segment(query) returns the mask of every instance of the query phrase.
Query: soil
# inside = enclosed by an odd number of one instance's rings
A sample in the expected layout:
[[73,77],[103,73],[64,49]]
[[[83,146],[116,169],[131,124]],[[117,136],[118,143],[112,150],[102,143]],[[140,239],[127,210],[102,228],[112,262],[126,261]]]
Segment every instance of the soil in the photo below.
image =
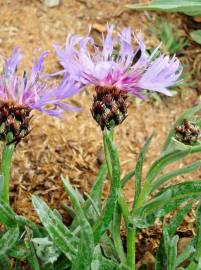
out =
[[[38,222],[38,219],[32,207],[31,200],[31,195],[36,194],[45,200],[51,208],[58,208],[67,220],[67,215],[61,206],[61,202],[69,202],[61,182],[61,175],[68,178],[83,194],[89,191],[100,166],[102,139],[101,131],[91,116],[90,109],[93,96],[93,89],[88,89],[70,100],[72,104],[85,108],[82,112],[77,114],[72,112],[66,113],[63,119],[57,119],[34,112],[32,123],[32,132],[16,148],[12,169],[11,190],[11,203],[16,212]],[[42,50],[49,50],[49,56],[45,63],[47,72],[54,72],[60,68],[55,56],[52,45],[56,43],[64,45],[67,32],[83,34],[87,33],[90,25],[92,25],[92,34],[99,40],[107,22],[116,24],[117,29],[128,26],[137,31],[141,31],[148,47],[156,47],[160,41],[153,37],[147,30],[155,21],[156,13],[140,12],[132,12],[126,9],[124,5],[135,1],[121,0],[65,0],[56,8],[46,8],[43,1],[32,0],[0,0],[0,54],[8,56],[14,47],[21,46],[24,54],[22,69],[30,68],[35,55],[39,55]],[[116,144],[119,150],[122,167],[122,177],[129,170],[133,169],[140,150],[146,139],[154,130],[156,133],[144,166],[145,173],[153,160],[157,158],[168,131],[180,112],[195,105],[199,102],[198,94],[199,82],[192,87],[187,87],[179,92],[175,97],[162,97],[160,101],[147,100],[140,103],[134,100],[130,100],[128,117],[121,126],[116,128]],[[188,64],[187,72],[193,71],[192,78],[197,80],[201,78],[198,58],[201,59],[201,47],[194,45],[190,40],[184,56],[180,58],[183,63]],[[188,35],[187,28],[188,19],[181,15],[159,14],[175,24],[177,31],[183,35]],[[125,188],[126,198],[130,204],[133,200],[133,185],[132,181]],[[193,174],[175,179],[175,182],[201,178],[201,172],[199,171]],[[182,166],[196,157],[180,162],[178,166]],[[148,250],[154,250],[155,246],[151,248],[145,244]],[[108,184],[106,184],[105,192],[107,192]],[[193,224],[193,219],[187,223]],[[147,235],[144,239],[148,239]]]

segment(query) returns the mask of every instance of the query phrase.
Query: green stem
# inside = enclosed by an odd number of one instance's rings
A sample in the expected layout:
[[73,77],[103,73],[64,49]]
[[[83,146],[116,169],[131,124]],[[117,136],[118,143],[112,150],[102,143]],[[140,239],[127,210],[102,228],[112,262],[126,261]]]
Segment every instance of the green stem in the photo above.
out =
[[118,204],[117,203],[113,218],[112,227],[112,234],[115,247],[118,254],[121,262],[125,264],[126,264],[126,257],[124,251],[123,244],[122,246],[121,233],[121,210]]
[[9,204],[9,188],[10,174],[11,162],[15,146],[15,144],[8,144],[10,145],[4,144],[4,146],[2,152],[2,162],[1,166],[2,176],[2,182],[0,185],[0,197],[5,203]]
[[132,228],[127,228],[127,258],[128,266],[130,270],[135,270],[135,248],[136,232],[136,228],[132,227],[134,228],[130,227]]
[[[118,204],[121,210],[124,220],[126,228],[127,242],[127,264],[129,268],[129,270],[135,270],[135,246],[136,232],[135,228],[130,227],[129,224],[129,218],[130,214],[128,206],[124,196],[122,190],[119,190]],[[109,150],[107,146],[106,137],[103,132],[103,138],[105,157],[108,169],[108,174],[111,181],[112,179],[112,162],[110,158]],[[119,231],[119,236],[115,243],[114,243],[119,255],[123,262],[124,262],[124,258],[122,254],[123,247]],[[111,138],[113,141],[113,129],[111,132]],[[115,231],[115,235],[117,238],[117,234]],[[115,222],[115,220],[112,221]]]

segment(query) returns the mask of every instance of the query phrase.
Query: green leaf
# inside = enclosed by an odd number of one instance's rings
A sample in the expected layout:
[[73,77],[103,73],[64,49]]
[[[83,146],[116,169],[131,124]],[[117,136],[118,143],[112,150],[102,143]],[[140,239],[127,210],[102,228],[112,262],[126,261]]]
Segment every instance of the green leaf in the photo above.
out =
[[[91,201],[89,198],[84,202],[83,206],[83,210],[89,219],[89,215],[91,214],[90,208],[92,204],[92,201],[95,202],[95,203],[99,210],[101,206],[101,200],[102,190],[104,182],[105,176],[106,176],[107,168],[106,164],[104,163],[101,167],[97,176],[94,184],[91,190],[90,195]],[[77,226],[77,218],[75,217],[71,226],[71,230],[74,230]],[[94,219],[94,214],[93,217]]]
[[10,206],[3,201],[0,201],[0,220],[2,223],[8,227],[16,227],[17,225],[15,218],[15,213]]
[[77,253],[77,248],[79,241],[77,237],[67,228],[64,225],[58,217],[58,216],[54,214],[52,210],[48,207],[46,203],[36,196],[32,196],[32,202],[35,209],[43,225],[47,231],[50,237],[55,244],[61,252],[63,252],[70,261],[74,258]]
[[170,131],[164,144],[163,148],[162,153],[165,153],[168,149],[171,143],[172,137],[174,137],[175,131],[175,127],[179,125],[183,122],[184,119],[188,119],[194,116],[194,114],[198,113],[201,109],[201,104],[200,104],[196,106],[187,110],[180,114],[175,123],[170,130]]
[[[192,207],[192,203],[189,203],[182,207],[181,208],[174,218],[172,218],[170,225],[164,225],[164,229],[170,238],[171,239],[174,235],[176,231],[176,230],[181,223],[184,217],[189,211]],[[156,260],[156,270],[166,270],[167,268],[167,260],[170,260],[166,257],[170,255],[168,255],[166,254],[164,244],[168,245],[167,241],[165,244],[164,239],[164,235],[161,239],[159,247],[157,251]],[[189,247],[187,251],[186,248],[176,259],[175,265],[177,266],[184,261],[187,257],[189,255],[193,252],[194,249],[191,247]]]
[[137,4],[127,5],[128,8],[135,10],[151,10],[156,11],[175,12],[180,12],[190,16],[196,16],[201,15],[201,4],[200,0],[175,0],[169,0],[168,2],[165,0],[154,0],[150,3],[146,4]]
[[194,41],[199,44],[201,44],[201,30],[196,30],[194,31],[193,31],[190,33],[191,37],[193,40]]
[[19,236],[19,228],[17,227],[13,227],[15,228],[9,228],[9,230],[5,233],[4,234],[1,238],[0,241],[0,257],[6,256],[9,250],[11,250],[11,249],[15,244]]
[[31,240],[31,232],[29,228],[26,228],[26,230],[27,234],[24,242],[25,242],[26,247],[29,252],[28,253],[27,259],[30,267],[32,268],[30,269],[36,270],[40,270],[40,267],[38,259],[36,253],[34,246]]
[[155,197],[144,204],[141,208],[136,210],[135,215],[144,216],[152,214],[161,213],[159,212],[164,210],[163,209],[165,206],[166,208],[169,203],[173,203],[173,204],[180,200],[184,200],[198,198],[201,196],[201,184],[199,180],[198,181],[194,181],[182,183],[168,187],[161,191],[161,192],[157,193]]
[[19,243],[15,244],[14,248],[13,246],[7,253],[9,257],[10,256],[15,258],[19,260],[25,260],[26,258],[28,253],[26,247],[23,243],[19,244],[17,244]]
[[93,259],[91,263],[91,270],[99,270],[101,268],[102,262],[102,255],[100,245],[97,245],[94,249],[93,255]]
[[197,209],[196,214],[196,235],[194,239],[195,245],[195,251],[194,256],[191,257],[192,260],[190,264],[187,269],[188,270],[199,270],[201,266],[201,247],[200,243],[201,239],[201,202],[200,202]]
[[3,270],[11,270],[11,265],[9,260],[7,256],[4,256],[0,258],[0,269]]
[[168,232],[167,228],[163,228],[163,233],[164,245],[164,249],[166,254],[167,262],[167,270],[176,270],[176,266],[177,250],[177,245],[179,238],[176,234],[174,237],[170,237],[169,233]]
[[169,236],[172,237],[175,233],[177,229],[182,222],[185,216],[192,208],[192,203],[193,202],[189,203],[182,207],[176,215],[176,216],[171,219],[171,222],[169,226],[165,225],[166,229],[167,228]]
[[107,161],[107,158],[110,159],[112,168],[112,174],[110,192],[104,208],[102,212],[101,216],[96,223],[94,227],[94,237],[95,243],[99,243],[98,242],[103,233],[105,232],[109,225],[112,219],[115,209],[116,204],[118,199],[118,194],[121,187],[120,176],[120,166],[118,154],[116,148],[111,139],[108,131],[104,132],[106,146],[108,150],[108,154],[105,155],[109,155],[106,159]]
[[122,263],[126,264],[127,261],[126,258],[124,251],[124,250],[121,237],[121,210],[119,205],[117,203],[113,218],[111,228],[112,238],[117,252],[120,260]]
[[69,260],[62,254],[54,264],[53,267],[54,270],[67,270],[67,269],[69,270],[71,266],[71,264]]
[[106,257],[112,260],[116,261],[120,260],[119,259],[117,252],[117,251],[111,238],[107,234],[103,234],[103,235],[100,240],[100,243],[102,251],[105,257]]
[[147,152],[151,142],[154,134],[152,134],[145,143],[144,146],[140,152],[139,157],[136,164],[135,171],[135,191],[134,200],[133,209],[138,198],[141,191],[142,173],[143,165],[146,152]]
[[39,237],[42,236],[40,231],[39,226],[38,226],[31,221],[24,217],[19,215],[15,215],[15,219],[18,225],[22,227],[26,227],[25,226],[31,229],[35,235],[35,236]]
[[[94,247],[93,231],[90,225],[85,216],[79,201],[77,198],[75,191],[72,187],[70,183],[67,179],[63,180],[64,186],[69,195],[70,196],[73,207],[75,210],[81,230],[80,233],[80,241],[78,251],[76,256],[72,264],[72,270],[86,269],[90,270],[90,269]],[[87,249],[86,247],[87,244]]]
[[43,263],[44,265],[51,264],[52,264],[57,261],[61,253],[60,252],[53,242],[48,238],[50,237],[44,237],[42,238],[31,238],[32,243],[33,242],[37,256]]
[[148,196],[152,189],[153,181],[160,172],[168,165],[183,158],[188,155],[191,154],[201,151],[201,145],[197,145],[195,146],[190,146],[188,149],[184,150],[179,150],[173,151],[165,155],[164,155],[155,161],[151,166],[151,167],[148,172],[147,176],[146,181],[142,190],[136,202],[135,207],[136,209],[140,207],[141,207],[145,200]]
[[152,186],[151,192],[152,192],[159,188],[161,185],[165,183],[171,179],[180,175],[181,175],[192,172],[192,171],[196,170],[201,167],[201,160],[199,160],[189,165],[185,166],[181,168],[174,170],[162,176],[155,180]]

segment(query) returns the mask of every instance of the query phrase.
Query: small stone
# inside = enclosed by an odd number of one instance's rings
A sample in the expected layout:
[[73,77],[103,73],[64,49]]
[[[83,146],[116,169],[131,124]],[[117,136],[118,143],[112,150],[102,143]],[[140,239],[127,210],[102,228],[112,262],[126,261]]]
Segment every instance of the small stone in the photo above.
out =
[[47,7],[49,7],[49,8],[58,6],[60,4],[60,0],[45,0],[45,2],[44,2]]

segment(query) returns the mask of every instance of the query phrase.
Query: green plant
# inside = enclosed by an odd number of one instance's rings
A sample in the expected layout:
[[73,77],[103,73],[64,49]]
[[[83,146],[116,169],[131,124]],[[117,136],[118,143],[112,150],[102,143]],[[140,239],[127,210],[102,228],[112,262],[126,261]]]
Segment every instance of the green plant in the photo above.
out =
[[[143,183],[142,175],[144,159],[154,135],[147,140],[140,154],[134,170],[130,172],[121,180],[120,165],[117,149],[114,143],[114,132],[104,129],[103,136],[106,164],[103,164],[90,193],[86,199],[73,188],[68,180],[63,178],[64,186],[71,200],[72,206],[69,213],[73,213],[73,221],[70,227],[65,226],[59,213],[55,210],[51,210],[43,200],[36,196],[32,198],[34,207],[44,227],[37,226],[23,217],[16,215],[12,209],[3,200],[0,204],[0,220],[6,227],[0,238],[0,261],[1,269],[12,269],[8,257],[16,258],[16,269],[20,269],[20,261],[25,259],[33,270],[40,270],[52,269],[57,270],[72,269],[76,270],[89,269],[115,269],[136,269],[135,254],[135,245],[136,237],[140,230],[154,224],[157,217],[163,220],[163,236],[156,257],[156,270],[164,269],[173,270],[185,269],[180,266],[183,261],[189,259],[189,265],[186,269],[198,269],[201,260],[200,249],[200,222],[201,210],[200,203],[197,209],[196,235],[180,255],[177,255],[176,245],[178,241],[176,230],[185,215],[192,207],[193,202],[199,201],[201,196],[201,185],[199,181],[194,181],[174,184],[162,189],[163,184],[167,183],[177,176],[189,173],[201,167],[201,160],[178,169],[164,173],[163,170],[169,165],[191,154],[201,152],[201,145],[198,141],[190,145],[185,145],[179,141],[175,146],[175,127],[182,124],[185,118],[193,119],[195,114],[201,109],[200,105],[192,109],[189,109],[180,116],[170,131],[165,142],[162,152],[159,158],[153,162]],[[132,208],[129,208],[123,193],[123,186],[134,177],[135,179],[135,195]],[[109,194],[105,201],[101,200],[103,185],[107,174],[111,185]],[[169,225],[165,221],[166,215],[180,206],[180,209]],[[125,222],[127,249],[123,246],[121,235],[121,223]]]
[[[127,5],[127,7],[133,10],[145,10],[169,12],[180,12],[190,16],[200,16],[201,14],[201,4],[200,0],[190,0],[192,1],[186,0],[180,0],[182,1],[172,0],[167,1],[165,0],[153,0],[153,1],[147,4],[135,4]],[[201,31],[199,30],[194,30],[196,31],[192,31],[190,35],[193,40],[199,44],[201,44]]]
[[179,52],[187,45],[187,41],[186,38],[182,37],[179,37],[175,31],[173,31],[172,25],[165,19],[159,19],[159,17],[156,21],[156,27],[152,26],[148,28],[149,31],[160,40],[161,40],[164,45],[171,56]]

